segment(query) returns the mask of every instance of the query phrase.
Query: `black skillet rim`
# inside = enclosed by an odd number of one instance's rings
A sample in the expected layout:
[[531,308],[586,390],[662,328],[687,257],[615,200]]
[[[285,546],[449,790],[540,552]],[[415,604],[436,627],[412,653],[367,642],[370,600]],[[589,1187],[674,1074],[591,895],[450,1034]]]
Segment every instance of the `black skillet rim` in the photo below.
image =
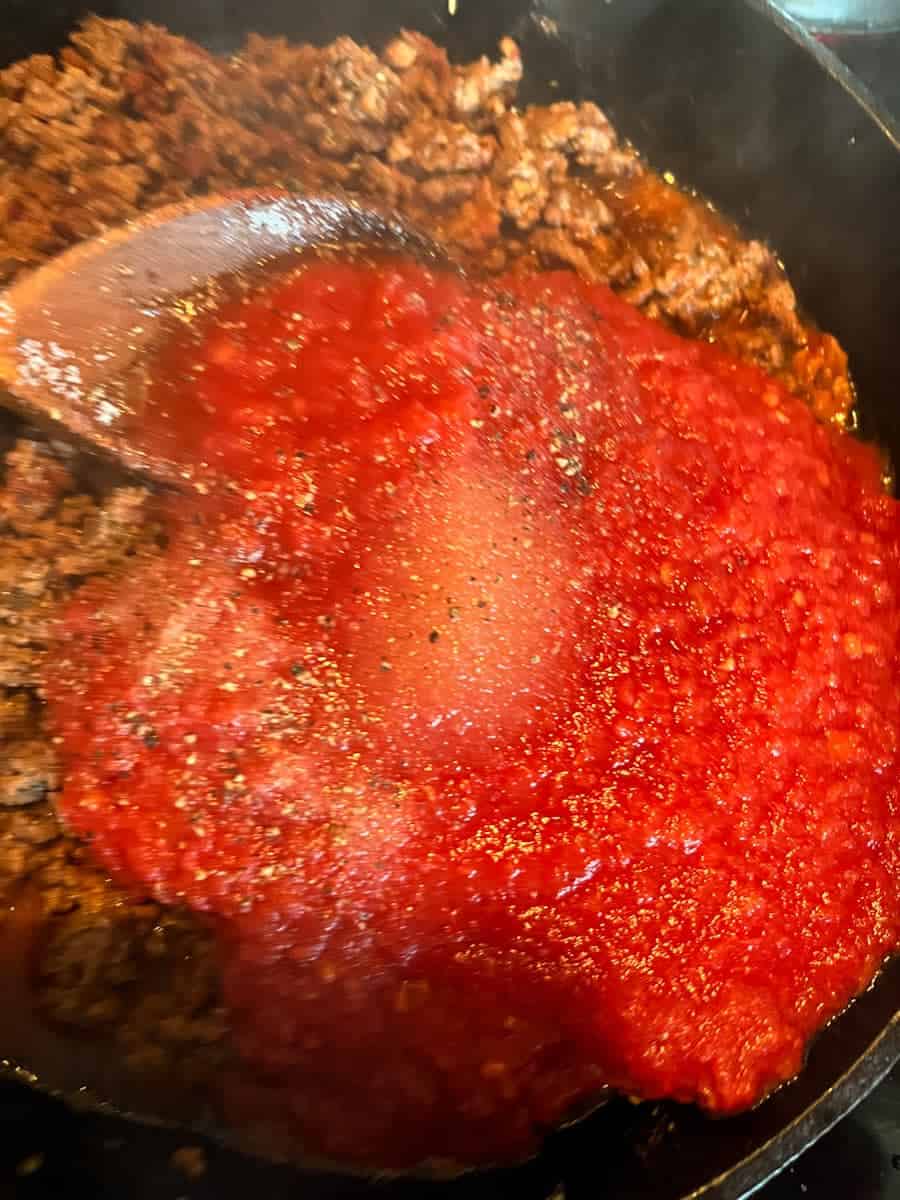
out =
[[779,28],[813,58],[830,77],[837,82],[879,128],[896,150],[900,151],[900,118],[896,117],[879,103],[866,83],[855,74],[840,58],[817,38],[798,20],[779,7],[774,0],[742,0],[743,4],[756,11]]
[[[843,1075],[795,1118],[770,1139],[722,1174],[683,1196],[683,1200],[746,1200],[788,1166],[845,1118],[881,1083],[900,1060],[900,1008],[887,1025]],[[878,986],[883,977],[879,975],[870,987]]]
[[[726,1172],[684,1196],[682,1200],[746,1200],[833,1128],[878,1086],[900,1060],[900,1012],[899,1008],[888,1024],[840,1078],[782,1130]],[[745,4],[775,24],[817,62],[820,67],[849,95],[878,127],[896,150],[900,153],[900,121],[880,105],[868,87],[840,59],[801,24],[770,0],[742,0]],[[878,976],[871,986],[878,986],[882,976]]]
[[[841,1077],[781,1131],[725,1172],[684,1196],[684,1200],[746,1200],[832,1129],[878,1086],[900,1060],[900,1012],[899,1008],[888,1024]],[[868,87],[840,59],[801,24],[770,0],[742,0],[745,4],[776,25],[808,54],[858,105],[879,128],[895,149],[900,153],[900,121],[880,105]],[[871,986],[878,986],[881,979],[879,975]]]

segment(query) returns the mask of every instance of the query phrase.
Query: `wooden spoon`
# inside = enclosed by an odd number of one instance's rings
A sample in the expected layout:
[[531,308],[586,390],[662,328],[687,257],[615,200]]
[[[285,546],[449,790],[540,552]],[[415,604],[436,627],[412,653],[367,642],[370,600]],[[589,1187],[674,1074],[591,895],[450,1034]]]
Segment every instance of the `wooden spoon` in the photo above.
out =
[[202,288],[214,276],[242,272],[297,249],[329,245],[375,245],[412,254],[420,260],[446,262],[446,255],[435,243],[394,216],[335,197],[312,197],[272,190],[201,197],[163,208],[70,249],[24,277],[0,295],[0,385],[8,390],[4,402],[58,437],[74,439],[113,458],[124,467],[173,486],[183,482],[180,470],[158,452],[152,453],[142,445],[141,430],[146,391],[136,367],[160,335],[172,300]]

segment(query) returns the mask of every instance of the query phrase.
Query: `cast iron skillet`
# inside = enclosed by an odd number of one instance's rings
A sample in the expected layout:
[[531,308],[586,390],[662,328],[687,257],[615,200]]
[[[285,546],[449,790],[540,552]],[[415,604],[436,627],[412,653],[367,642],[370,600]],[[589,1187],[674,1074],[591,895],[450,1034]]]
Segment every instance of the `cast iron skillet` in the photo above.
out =
[[[3,60],[57,48],[85,11],[156,21],[226,51],[249,29],[323,42],[343,33],[378,44],[403,25],[430,33],[460,59],[492,51],[500,35],[511,32],[522,44],[526,67],[524,101],[595,98],[654,163],[701,190],[752,233],[765,237],[779,249],[803,303],[848,348],[862,399],[862,428],[900,460],[900,225],[900,136],[838,64],[759,0],[456,0],[452,16],[445,0],[104,0],[34,5],[34,0],[6,0],[0,47]],[[173,1149],[197,1138],[97,1112],[75,1116],[61,1103],[10,1084],[0,1094],[0,1112],[15,1132],[14,1156],[44,1151],[48,1165],[25,1185],[30,1196],[86,1195],[121,1200],[167,1200],[189,1192],[193,1200],[225,1200],[255,1194],[261,1200],[421,1196],[442,1200],[548,1197],[561,1184],[569,1200],[587,1195],[615,1200],[740,1200],[818,1138],[880,1081],[900,1055],[900,959],[895,959],[865,995],[818,1037],[802,1075],[749,1114],[713,1122],[689,1107],[612,1102],[585,1122],[553,1136],[539,1158],[523,1167],[471,1175],[453,1183],[367,1181],[266,1165],[211,1147],[209,1174],[189,1186],[167,1165]]]

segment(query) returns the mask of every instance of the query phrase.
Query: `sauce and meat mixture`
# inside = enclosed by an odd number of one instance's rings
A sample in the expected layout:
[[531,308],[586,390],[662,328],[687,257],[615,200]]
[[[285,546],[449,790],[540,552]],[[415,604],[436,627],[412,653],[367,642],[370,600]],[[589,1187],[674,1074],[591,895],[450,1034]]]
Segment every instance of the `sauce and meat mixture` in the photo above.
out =
[[280,1118],[308,1148],[392,1167],[435,1157],[475,1163],[522,1155],[553,1124],[609,1087],[643,1097],[673,1096],[725,1114],[748,1106],[798,1071],[810,1036],[867,984],[900,933],[898,838],[898,506],[883,490],[878,455],[821,423],[776,380],[706,344],[681,339],[599,286],[562,271],[477,284],[403,260],[341,261],[311,258],[238,290],[175,333],[156,361],[148,440],[181,456],[189,490],[160,502],[166,548],[140,554],[124,577],[89,580],[63,612],[46,688],[65,779],[59,810],[116,880],[139,893],[207,913],[216,928],[238,1050],[280,1095]]
[[[591,284],[600,283],[677,333],[710,341],[771,374],[829,423],[852,426],[854,395],[845,352],[833,336],[809,323],[771,246],[748,238],[706,202],[652,169],[591,100],[571,101],[524,61],[515,42],[506,37],[469,61],[456,61],[425,35],[406,29],[373,48],[343,36],[318,46],[252,33],[233,52],[219,54],[158,26],[89,16],[54,55],[39,53],[0,70],[0,157],[4,164],[4,221],[0,230],[0,280],[4,285],[66,247],[165,203],[246,187],[280,187],[311,193],[343,192],[396,210],[481,274],[502,275],[568,267]],[[234,1056],[215,942],[205,916],[114,883],[56,809],[62,769],[39,692],[54,668],[56,614],[85,580],[118,576],[151,551],[160,534],[156,497],[137,481],[108,471],[5,413],[0,418],[0,897],[0,953],[7,983],[17,970],[22,991],[7,986],[3,1051],[53,1088],[87,1087],[124,1108],[173,1119],[220,1118]]]

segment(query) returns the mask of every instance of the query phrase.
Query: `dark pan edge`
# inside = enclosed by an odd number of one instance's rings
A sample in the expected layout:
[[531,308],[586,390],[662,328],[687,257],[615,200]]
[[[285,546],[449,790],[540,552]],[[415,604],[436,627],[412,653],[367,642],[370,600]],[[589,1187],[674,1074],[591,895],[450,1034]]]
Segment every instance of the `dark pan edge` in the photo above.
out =
[[878,102],[869,88],[844,62],[797,20],[784,11],[772,0],[742,0],[743,3],[777,26],[813,58],[824,71],[853,99],[896,149],[900,152],[900,119],[896,118]]
[[[851,1113],[885,1078],[900,1061],[900,1010],[900,1006],[882,1031],[835,1083],[782,1130],[729,1170],[684,1196],[686,1200],[747,1200]],[[822,70],[840,86],[878,128],[895,150],[900,151],[900,121],[880,105],[866,84],[825,45],[809,32],[806,27],[770,0],[741,0],[744,4],[772,23],[816,61]],[[875,987],[886,980],[882,971],[870,986]]]
[[[891,1021],[841,1077],[821,1096],[781,1131],[729,1170],[685,1196],[682,1200],[746,1200],[831,1130],[874,1090],[900,1061],[900,1008]],[[882,977],[878,976],[873,986],[877,986]]]

